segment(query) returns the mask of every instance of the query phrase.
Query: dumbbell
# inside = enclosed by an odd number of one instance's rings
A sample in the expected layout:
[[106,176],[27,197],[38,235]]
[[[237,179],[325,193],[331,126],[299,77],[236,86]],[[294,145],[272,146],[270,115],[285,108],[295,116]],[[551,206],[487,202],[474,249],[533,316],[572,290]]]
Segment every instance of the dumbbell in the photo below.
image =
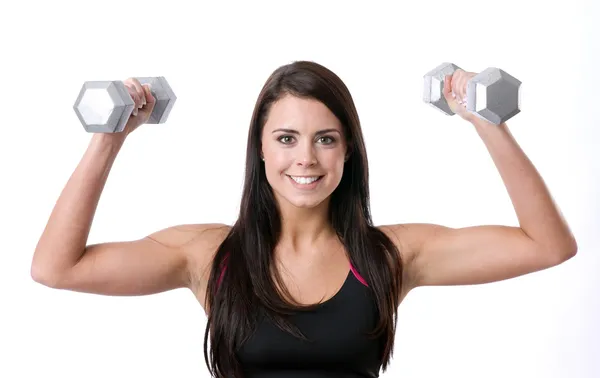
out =
[[[467,110],[482,119],[497,125],[505,122],[520,112],[520,94],[521,82],[501,69],[490,67],[473,77],[467,84],[466,103]],[[459,67],[452,63],[445,62],[424,75],[424,86],[423,101],[448,115],[454,115],[443,94],[444,76],[451,76]]]
[[[87,132],[92,133],[117,133],[122,132],[135,106],[134,102],[127,89],[122,81],[87,81],[83,85],[73,107],[77,116]],[[157,101],[147,123],[152,124],[165,123],[176,100],[176,96],[164,77],[137,77],[141,85],[150,84],[152,94]]]

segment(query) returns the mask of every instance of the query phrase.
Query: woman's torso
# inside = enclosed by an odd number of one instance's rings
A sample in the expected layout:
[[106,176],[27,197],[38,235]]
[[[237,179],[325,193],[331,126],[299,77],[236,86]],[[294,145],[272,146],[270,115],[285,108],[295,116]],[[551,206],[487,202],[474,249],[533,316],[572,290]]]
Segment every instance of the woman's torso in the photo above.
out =
[[257,378],[336,377],[377,377],[381,366],[382,340],[368,335],[377,326],[378,314],[375,302],[370,291],[356,270],[349,269],[346,279],[340,289],[334,296],[322,303],[314,310],[298,313],[292,316],[291,320],[306,337],[308,341],[302,340],[280,329],[263,317],[253,334],[238,351],[238,358],[245,370],[245,377]]
[[[288,288],[296,288],[290,292],[295,297],[301,296],[309,303],[322,302],[313,310],[296,313],[290,319],[309,340],[301,340],[282,330],[263,317],[251,336],[238,350],[237,357],[244,369],[246,378],[347,377],[378,377],[385,339],[370,336],[379,319],[375,298],[367,283],[357,270],[349,262],[346,252],[342,249],[338,255],[325,264],[329,269],[305,279],[305,283],[298,285],[285,283]],[[201,289],[203,285],[196,285],[195,295],[206,310],[204,301],[206,292]],[[197,281],[209,278],[204,269],[205,274],[204,278],[196,277]],[[314,298],[330,298],[320,302]],[[325,289],[325,286],[338,290]]]

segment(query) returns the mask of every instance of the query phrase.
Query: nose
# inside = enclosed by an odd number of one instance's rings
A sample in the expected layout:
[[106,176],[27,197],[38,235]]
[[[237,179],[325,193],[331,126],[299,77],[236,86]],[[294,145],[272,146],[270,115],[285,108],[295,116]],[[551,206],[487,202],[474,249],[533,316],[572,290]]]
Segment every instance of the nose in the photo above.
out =
[[317,163],[316,155],[312,145],[308,144],[309,145],[298,148],[297,165],[300,166],[304,166],[306,167],[314,165]]

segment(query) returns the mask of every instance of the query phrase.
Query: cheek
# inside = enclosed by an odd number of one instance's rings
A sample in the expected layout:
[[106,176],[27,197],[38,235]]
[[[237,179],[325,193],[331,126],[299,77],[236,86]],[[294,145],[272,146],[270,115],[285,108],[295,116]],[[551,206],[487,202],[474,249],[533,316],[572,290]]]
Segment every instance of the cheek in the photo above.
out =
[[327,168],[328,171],[337,172],[341,173],[343,170],[345,162],[344,161],[344,155],[341,151],[336,149],[337,150],[327,151],[324,155],[322,161],[322,165]]
[[265,151],[265,160],[263,163],[265,166],[265,171],[267,178],[271,184],[277,185],[276,182],[281,180],[284,173],[289,172],[291,167],[293,163],[293,158],[288,154],[280,152],[270,154]]
[[285,153],[279,152],[280,153],[273,154],[269,157],[268,166],[268,170],[275,174],[280,174],[284,171],[287,171],[293,163],[293,157],[289,153]]

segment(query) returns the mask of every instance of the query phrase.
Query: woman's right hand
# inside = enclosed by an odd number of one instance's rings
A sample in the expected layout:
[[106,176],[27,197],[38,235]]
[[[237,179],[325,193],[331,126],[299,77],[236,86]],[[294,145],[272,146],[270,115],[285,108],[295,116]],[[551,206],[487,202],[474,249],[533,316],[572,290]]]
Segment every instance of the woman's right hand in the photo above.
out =
[[149,84],[142,85],[136,78],[129,78],[123,82],[134,102],[134,108],[126,125],[123,131],[125,137],[135,130],[141,125],[147,122],[154,108],[156,100],[151,93],[150,86]]

